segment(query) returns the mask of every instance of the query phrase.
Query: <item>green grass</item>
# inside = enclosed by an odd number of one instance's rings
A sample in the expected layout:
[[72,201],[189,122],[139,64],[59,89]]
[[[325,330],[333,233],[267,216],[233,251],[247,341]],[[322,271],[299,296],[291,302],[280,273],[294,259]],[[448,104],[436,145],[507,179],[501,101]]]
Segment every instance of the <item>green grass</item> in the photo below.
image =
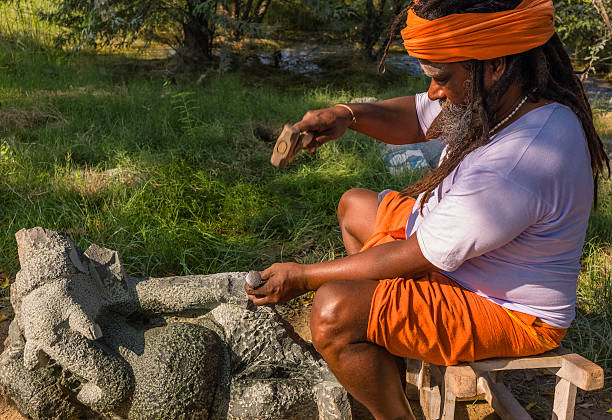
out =
[[[273,143],[254,133],[271,132],[273,141],[284,123],[298,121],[305,111],[364,96],[383,98],[414,93],[424,88],[424,81],[389,73],[379,78],[370,71],[354,71],[356,63],[337,63],[337,69],[317,79],[299,77],[281,72],[239,70],[227,75],[210,75],[199,85],[188,77],[176,84],[162,62],[137,60],[117,55],[73,54],[52,49],[38,30],[19,38],[17,29],[0,44],[0,268],[13,279],[19,268],[14,234],[18,229],[39,226],[66,232],[83,248],[94,242],[120,252],[129,274],[159,276],[259,269],[278,261],[317,262],[344,255],[335,213],[342,192],[357,186],[377,190],[402,187],[413,181],[415,174],[393,177],[383,168],[377,142],[351,132],[312,155],[302,154],[285,170],[277,170],[268,163]],[[604,181],[600,188],[600,206],[590,219],[579,287],[578,316],[563,344],[606,367],[612,367],[612,182]],[[608,115],[597,114],[597,127],[608,142],[612,137],[612,122]]]
[[[587,233],[587,238],[583,252],[582,267],[578,285],[578,292],[577,315],[562,344],[605,367],[612,367],[612,182],[608,180],[602,183],[599,190],[600,198],[598,210],[592,213]],[[610,378],[607,378],[607,387],[611,387]]]
[[57,28],[41,19],[37,16],[36,11],[40,8],[50,9],[54,3],[49,0],[33,0],[26,2],[3,2],[0,6],[0,13],[2,17],[0,21],[0,30],[5,37],[17,38],[22,42],[28,38],[34,38],[47,44],[51,44],[53,35],[57,33]]
[[[612,180],[601,180],[599,190],[599,202],[598,209],[592,213],[587,231],[587,236],[583,252],[582,267],[578,285],[578,294],[577,315],[563,343],[567,347],[582,354],[586,357],[607,368],[612,367]],[[594,118],[595,126],[609,153],[612,149],[612,113],[594,107]],[[606,389],[612,388],[612,378],[608,375],[606,379]]]
[[[380,188],[407,184],[410,174],[398,179],[389,175],[378,160],[377,143],[353,133],[312,155],[303,154],[285,170],[277,170],[268,163],[272,144],[256,138],[252,131],[263,128],[277,134],[284,123],[299,120],[306,110],[348,100],[354,96],[381,96],[415,92],[421,81],[411,81],[384,91],[300,87],[297,83],[289,94],[264,81],[245,83],[239,74],[207,78],[204,86],[189,82],[177,86],[162,76],[143,76],[124,71],[122,58],[71,55],[59,52],[53,55],[25,53],[17,44],[6,43],[0,54],[0,142],[3,152],[0,162],[0,194],[3,198],[0,267],[13,277],[18,268],[13,234],[20,228],[39,225],[69,233],[82,247],[93,241],[119,251],[131,274],[168,275],[262,268],[274,261],[306,256],[309,261],[326,259],[341,252],[341,242],[336,228],[335,207],[343,191],[352,187]],[[107,170],[114,170],[115,177],[104,176]],[[140,64],[132,59],[130,66],[135,69]]]

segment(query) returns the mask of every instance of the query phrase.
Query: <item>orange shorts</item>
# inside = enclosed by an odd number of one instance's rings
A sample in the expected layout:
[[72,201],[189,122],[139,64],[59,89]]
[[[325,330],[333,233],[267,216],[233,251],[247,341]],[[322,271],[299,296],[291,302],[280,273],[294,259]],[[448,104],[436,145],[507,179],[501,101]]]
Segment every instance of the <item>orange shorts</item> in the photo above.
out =
[[[435,272],[416,279],[397,278],[381,280],[375,291],[371,305],[367,333],[368,340],[387,349],[390,353],[399,356],[422,360],[440,365],[449,365],[494,357],[517,357],[541,353],[558,347],[567,329],[550,326],[538,320],[535,316],[506,309],[464,288],[440,273]],[[392,191],[385,196],[378,207],[375,232],[365,244],[362,250],[391,241],[405,239],[405,226],[415,201],[412,197],[400,197],[398,192]]]

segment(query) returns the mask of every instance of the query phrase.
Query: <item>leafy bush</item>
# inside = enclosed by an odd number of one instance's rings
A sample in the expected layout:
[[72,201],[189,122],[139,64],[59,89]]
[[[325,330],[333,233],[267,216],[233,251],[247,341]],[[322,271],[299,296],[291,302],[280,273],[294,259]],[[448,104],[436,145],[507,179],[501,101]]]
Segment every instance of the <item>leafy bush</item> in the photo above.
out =
[[560,0],[555,2],[556,13],[555,20],[557,32],[574,59],[581,61],[587,64],[601,65],[612,61],[612,47],[610,43],[612,28],[608,27],[609,21],[608,16],[612,15],[612,7],[609,2],[605,3],[599,0]]
[[[36,9],[36,13],[44,20],[57,25],[63,29],[56,37],[57,44],[77,47],[88,45],[96,47],[103,46],[127,45],[138,39],[146,41],[156,41],[173,47],[186,62],[195,63],[211,58],[214,44],[220,32],[224,31],[234,37],[251,36],[263,31],[261,22],[272,0],[130,0],[62,0],[52,3],[46,2]],[[20,0],[0,0],[0,3],[14,3],[18,9],[22,7]]]

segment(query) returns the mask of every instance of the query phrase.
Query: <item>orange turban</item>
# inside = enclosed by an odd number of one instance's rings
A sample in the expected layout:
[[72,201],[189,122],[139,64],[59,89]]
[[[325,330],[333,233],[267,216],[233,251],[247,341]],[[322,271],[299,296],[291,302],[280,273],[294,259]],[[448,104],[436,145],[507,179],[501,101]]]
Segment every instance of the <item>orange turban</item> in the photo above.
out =
[[472,59],[485,60],[523,52],[542,45],[548,41],[555,32],[553,21],[554,9],[552,0],[523,0],[515,9],[502,12],[453,14],[430,21],[417,16],[412,8],[408,11],[407,26],[401,32],[406,50],[412,56],[440,63],[463,61]]

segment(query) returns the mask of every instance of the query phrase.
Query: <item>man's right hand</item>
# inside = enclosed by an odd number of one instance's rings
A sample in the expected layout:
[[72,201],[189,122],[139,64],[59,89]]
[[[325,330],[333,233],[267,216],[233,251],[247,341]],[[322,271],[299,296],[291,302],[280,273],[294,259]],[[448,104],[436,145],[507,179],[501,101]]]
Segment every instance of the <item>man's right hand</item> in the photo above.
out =
[[313,134],[316,141],[311,143],[312,147],[307,148],[311,152],[315,150],[323,144],[327,142],[338,138],[343,135],[352,123],[352,116],[349,110],[340,106],[334,106],[329,108],[308,111],[300,122],[296,123],[293,127],[297,129],[301,132],[307,131]]
[[275,263],[259,274],[266,283],[254,290],[246,281],[244,287],[248,299],[252,301],[257,306],[269,304],[282,304],[307,292],[306,281],[304,274],[304,265],[293,263]]

